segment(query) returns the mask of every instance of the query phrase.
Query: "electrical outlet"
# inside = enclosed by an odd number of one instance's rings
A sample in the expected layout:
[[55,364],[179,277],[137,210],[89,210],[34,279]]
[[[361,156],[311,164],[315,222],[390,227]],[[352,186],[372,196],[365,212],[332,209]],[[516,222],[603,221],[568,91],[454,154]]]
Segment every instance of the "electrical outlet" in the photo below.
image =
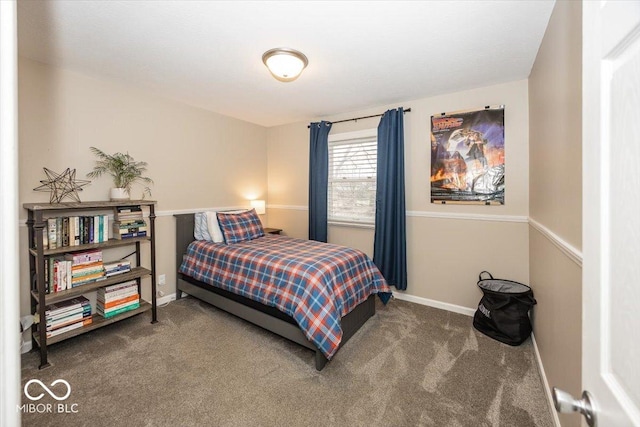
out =
[[166,283],[166,275],[164,274],[162,274],[158,276],[158,285],[165,285]]

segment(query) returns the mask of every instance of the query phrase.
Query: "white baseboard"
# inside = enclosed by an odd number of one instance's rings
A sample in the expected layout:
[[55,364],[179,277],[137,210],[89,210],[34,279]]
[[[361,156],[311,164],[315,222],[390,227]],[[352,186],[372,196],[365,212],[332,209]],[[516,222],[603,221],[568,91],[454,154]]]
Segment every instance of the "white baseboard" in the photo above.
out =
[[561,427],[561,426],[558,414],[554,407],[553,398],[551,392],[551,388],[547,380],[547,378],[538,348],[534,333],[532,331],[531,337],[535,355],[540,375],[542,379],[543,383],[543,387],[549,404],[549,408],[552,414],[552,418],[556,427]]
[[473,316],[476,310],[476,309],[438,301],[421,297],[414,296],[409,294],[394,291],[393,294],[394,297],[400,300],[412,302],[423,305],[445,310],[469,316]]
[[170,303],[171,302],[176,300],[176,293],[171,293],[173,294],[166,295],[159,298],[157,298],[156,302],[158,306]]

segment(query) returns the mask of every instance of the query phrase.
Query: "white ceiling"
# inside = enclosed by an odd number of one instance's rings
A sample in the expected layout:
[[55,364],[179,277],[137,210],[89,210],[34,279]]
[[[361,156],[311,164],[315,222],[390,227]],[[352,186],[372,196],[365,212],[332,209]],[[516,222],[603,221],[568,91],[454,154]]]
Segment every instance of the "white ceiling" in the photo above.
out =
[[[26,57],[89,75],[144,87],[158,94],[209,110],[265,126],[273,126],[520,79],[528,78],[555,1],[351,1],[347,2],[283,1],[232,2],[222,1],[22,1],[18,3],[19,53]],[[262,52],[275,47],[290,47],[302,51],[309,59],[309,65],[298,80],[290,83],[279,82],[270,75],[261,61]]]

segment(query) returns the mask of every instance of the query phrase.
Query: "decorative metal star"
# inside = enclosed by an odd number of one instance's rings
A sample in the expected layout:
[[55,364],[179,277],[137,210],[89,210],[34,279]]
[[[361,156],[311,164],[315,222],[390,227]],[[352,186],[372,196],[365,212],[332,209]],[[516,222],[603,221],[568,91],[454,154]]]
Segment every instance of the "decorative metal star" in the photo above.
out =
[[48,179],[39,181],[43,184],[34,189],[34,191],[50,191],[50,203],[60,203],[65,198],[70,198],[77,202],[81,202],[77,192],[82,191],[82,187],[88,185],[92,181],[86,180],[78,180],[75,178],[76,174],[76,169],[67,168],[66,170],[59,174],[45,167],[44,172]]

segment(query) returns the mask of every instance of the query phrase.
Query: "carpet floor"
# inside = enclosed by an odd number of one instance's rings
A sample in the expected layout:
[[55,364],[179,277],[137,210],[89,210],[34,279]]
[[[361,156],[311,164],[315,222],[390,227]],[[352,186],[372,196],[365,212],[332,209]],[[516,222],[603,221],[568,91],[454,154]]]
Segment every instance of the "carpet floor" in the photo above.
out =
[[378,303],[376,313],[319,373],[315,369],[313,352],[197,300],[188,297],[158,309],[159,324],[151,325],[148,312],[50,347],[49,356],[51,367],[38,371],[39,356],[35,351],[22,356],[22,386],[32,379],[39,380],[60,396],[65,392],[64,384],[50,385],[57,379],[67,380],[72,392],[66,400],[58,402],[37,384],[28,386],[32,396],[44,393],[43,399],[31,402],[23,395],[23,404],[40,404],[23,410],[22,423],[27,426],[387,426],[554,426],[530,340],[518,347],[511,347],[488,338],[473,329],[470,317],[394,299],[385,307]]

